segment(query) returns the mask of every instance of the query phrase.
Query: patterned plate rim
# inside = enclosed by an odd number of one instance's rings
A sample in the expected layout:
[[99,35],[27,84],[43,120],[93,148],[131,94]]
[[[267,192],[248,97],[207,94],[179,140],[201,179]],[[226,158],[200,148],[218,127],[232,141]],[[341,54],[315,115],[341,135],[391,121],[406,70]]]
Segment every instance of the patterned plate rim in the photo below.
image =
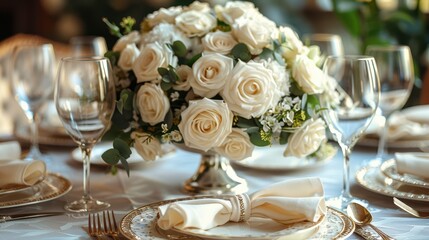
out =
[[394,180],[418,187],[429,188],[429,183],[417,178],[415,178],[411,175],[407,174],[408,175],[405,175],[398,173],[396,168],[395,159],[390,159],[388,160],[383,162],[380,167],[381,172],[386,176]]

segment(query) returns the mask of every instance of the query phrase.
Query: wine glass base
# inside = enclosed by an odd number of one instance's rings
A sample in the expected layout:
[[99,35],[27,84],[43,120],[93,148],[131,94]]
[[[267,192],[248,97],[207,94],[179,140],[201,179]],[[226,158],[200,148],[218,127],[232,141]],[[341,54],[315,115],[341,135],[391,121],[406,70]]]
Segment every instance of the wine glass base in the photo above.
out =
[[106,209],[110,207],[110,203],[104,202],[90,198],[91,199],[82,199],[66,204],[64,208],[68,211],[73,212],[95,212],[100,211]]
[[365,207],[368,207],[368,202],[365,200],[358,198],[350,196],[350,197],[343,196],[339,196],[339,197],[330,198],[326,200],[326,202],[327,206],[335,208],[342,211],[346,211],[347,205],[353,202],[359,203],[361,205]]

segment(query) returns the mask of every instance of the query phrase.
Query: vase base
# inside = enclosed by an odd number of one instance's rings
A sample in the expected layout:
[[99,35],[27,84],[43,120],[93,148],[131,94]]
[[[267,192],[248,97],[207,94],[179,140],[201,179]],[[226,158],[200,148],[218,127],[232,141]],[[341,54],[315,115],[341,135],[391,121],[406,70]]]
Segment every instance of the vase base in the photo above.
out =
[[184,183],[184,191],[189,194],[217,195],[220,194],[240,194],[248,191],[248,186],[246,180],[238,177],[228,160],[223,158],[218,155],[202,155],[200,165],[196,173]]

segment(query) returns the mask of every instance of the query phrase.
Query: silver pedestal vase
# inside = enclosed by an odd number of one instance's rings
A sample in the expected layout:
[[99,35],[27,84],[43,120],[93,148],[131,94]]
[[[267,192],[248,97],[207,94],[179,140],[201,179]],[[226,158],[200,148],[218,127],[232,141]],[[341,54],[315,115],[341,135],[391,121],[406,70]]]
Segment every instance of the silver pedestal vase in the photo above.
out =
[[248,186],[246,180],[238,176],[228,160],[220,155],[211,151],[207,152],[202,152],[182,146],[178,146],[185,150],[201,154],[200,164],[197,170],[192,177],[185,181],[184,186],[184,191],[191,194],[202,194],[206,195],[219,194],[240,194],[248,191]]

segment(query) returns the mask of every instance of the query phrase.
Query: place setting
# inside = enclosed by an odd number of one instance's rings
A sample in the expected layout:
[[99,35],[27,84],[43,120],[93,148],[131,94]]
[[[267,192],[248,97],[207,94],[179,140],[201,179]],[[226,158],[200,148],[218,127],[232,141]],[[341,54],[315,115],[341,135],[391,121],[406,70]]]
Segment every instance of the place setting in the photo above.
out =
[[0,209],[36,204],[52,200],[60,197],[66,194],[71,190],[72,186],[71,182],[60,174],[48,172],[45,162],[37,159],[29,160],[21,159],[21,149],[19,143],[14,141],[15,142],[6,142],[0,143],[0,152],[3,153],[0,159]]

